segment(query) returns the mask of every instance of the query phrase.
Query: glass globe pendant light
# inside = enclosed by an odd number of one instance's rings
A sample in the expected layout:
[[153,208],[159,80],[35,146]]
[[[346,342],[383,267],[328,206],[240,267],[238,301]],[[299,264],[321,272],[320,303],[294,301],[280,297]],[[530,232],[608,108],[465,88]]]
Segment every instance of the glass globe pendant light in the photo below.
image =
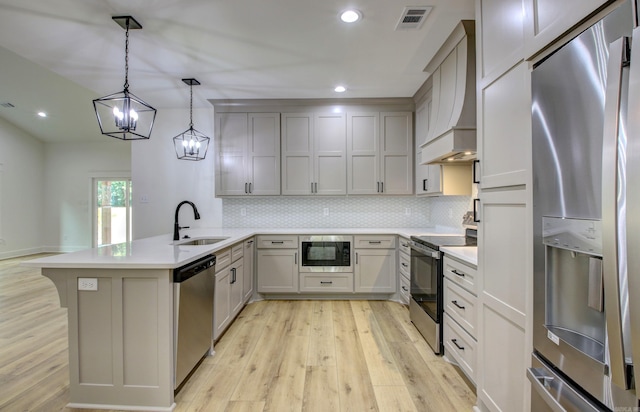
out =
[[123,91],[93,100],[94,108],[102,134],[122,140],[134,140],[149,139],[155,119],[156,113],[155,109],[129,91],[128,72],[129,29],[142,29],[141,25],[131,16],[117,16],[111,18],[126,30],[125,41],[125,79]]
[[175,151],[178,159],[195,161],[204,160],[209,146],[210,138],[197,130],[193,126],[193,85],[200,85],[200,82],[193,78],[188,78],[186,79],[182,79],[183,82],[190,86],[190,121],[189,128],[185,131],[173,138]]

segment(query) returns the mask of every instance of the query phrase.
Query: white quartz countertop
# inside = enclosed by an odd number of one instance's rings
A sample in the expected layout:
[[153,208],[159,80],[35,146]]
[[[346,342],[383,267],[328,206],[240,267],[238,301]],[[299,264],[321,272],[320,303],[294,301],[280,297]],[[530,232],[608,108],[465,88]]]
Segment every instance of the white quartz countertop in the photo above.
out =
[[477,267],[477,246],[466,246],[462,247],[441,247],[440,250],[445,254]]
[[[428,228],[379,228],[375,229],[363,228],[206,228],[197,228],[186,230],[181,230],[180,236],[188,235],[192,240],[207,238],[218,238],[223,237],[228,239],[209,245],[184,245],[174,244],[171,233],[129,242],[46,257],[22,262],[23,266],[46,268],[93,268],[116,269],[173,269],[230,246],[253,236],[263,234],[280,234],[303,235],[325,234],[342,235],[375,234],[388,234],[405,236],[459,234],[445,228],[432,227]],[[187,240],[182,238],[178,243]]]

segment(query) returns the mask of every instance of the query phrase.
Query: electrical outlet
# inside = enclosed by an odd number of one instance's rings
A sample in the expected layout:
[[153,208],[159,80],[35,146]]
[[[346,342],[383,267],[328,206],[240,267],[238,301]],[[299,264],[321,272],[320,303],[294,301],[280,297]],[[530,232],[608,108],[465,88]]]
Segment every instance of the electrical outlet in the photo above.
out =
[[411,214],[411,208],[405,208],[405,214],[406,216],[410,216]]
[[240,211],[241,216],[246,216],[246,208],[241,208]]
[[325,216],[329,216],[329,208],[324,208],[323,211],[323,215]]
[[148,203],[149,201],[149,196],[146,194],[142,194],[140,197],[140,203]]
[[78,278],[78,290],[81,291],[97,291],[98,289],[98,279],[96,278]]
[[451,207],[449,210],[448,208],[448,217],[451,218],[453,217],[452,211]]

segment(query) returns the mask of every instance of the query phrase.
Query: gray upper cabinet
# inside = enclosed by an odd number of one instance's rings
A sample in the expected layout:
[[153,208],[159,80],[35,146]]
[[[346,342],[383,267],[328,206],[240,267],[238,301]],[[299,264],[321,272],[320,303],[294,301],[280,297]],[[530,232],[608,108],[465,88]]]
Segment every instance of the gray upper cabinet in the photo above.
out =
[[346,117],[344,113],[332,114],[304,113],[282,113],[282,195],[346,195]]
[[371,112],[367,113],[347,113],[347,189],[349,194],[358,194],[363,195],[376,194],[399,195],[413,193],[413,141],[412,124],[413,118],[411,112]]
[[275,195],[280,195],[280,113],[216,113],[215,117],[216,139],[216,196]]

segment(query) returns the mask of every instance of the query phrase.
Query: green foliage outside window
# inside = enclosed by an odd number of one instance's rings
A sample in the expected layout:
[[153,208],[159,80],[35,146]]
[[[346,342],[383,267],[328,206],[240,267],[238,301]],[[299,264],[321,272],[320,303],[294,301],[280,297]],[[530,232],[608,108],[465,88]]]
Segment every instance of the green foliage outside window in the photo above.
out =
[[109,182],[99,182],[98,186],[97,201],[98,207],[108,206],[117,207],[125,207],[127,204],[127,196],[126,192],[127,186],[127,181],[111,181]]

